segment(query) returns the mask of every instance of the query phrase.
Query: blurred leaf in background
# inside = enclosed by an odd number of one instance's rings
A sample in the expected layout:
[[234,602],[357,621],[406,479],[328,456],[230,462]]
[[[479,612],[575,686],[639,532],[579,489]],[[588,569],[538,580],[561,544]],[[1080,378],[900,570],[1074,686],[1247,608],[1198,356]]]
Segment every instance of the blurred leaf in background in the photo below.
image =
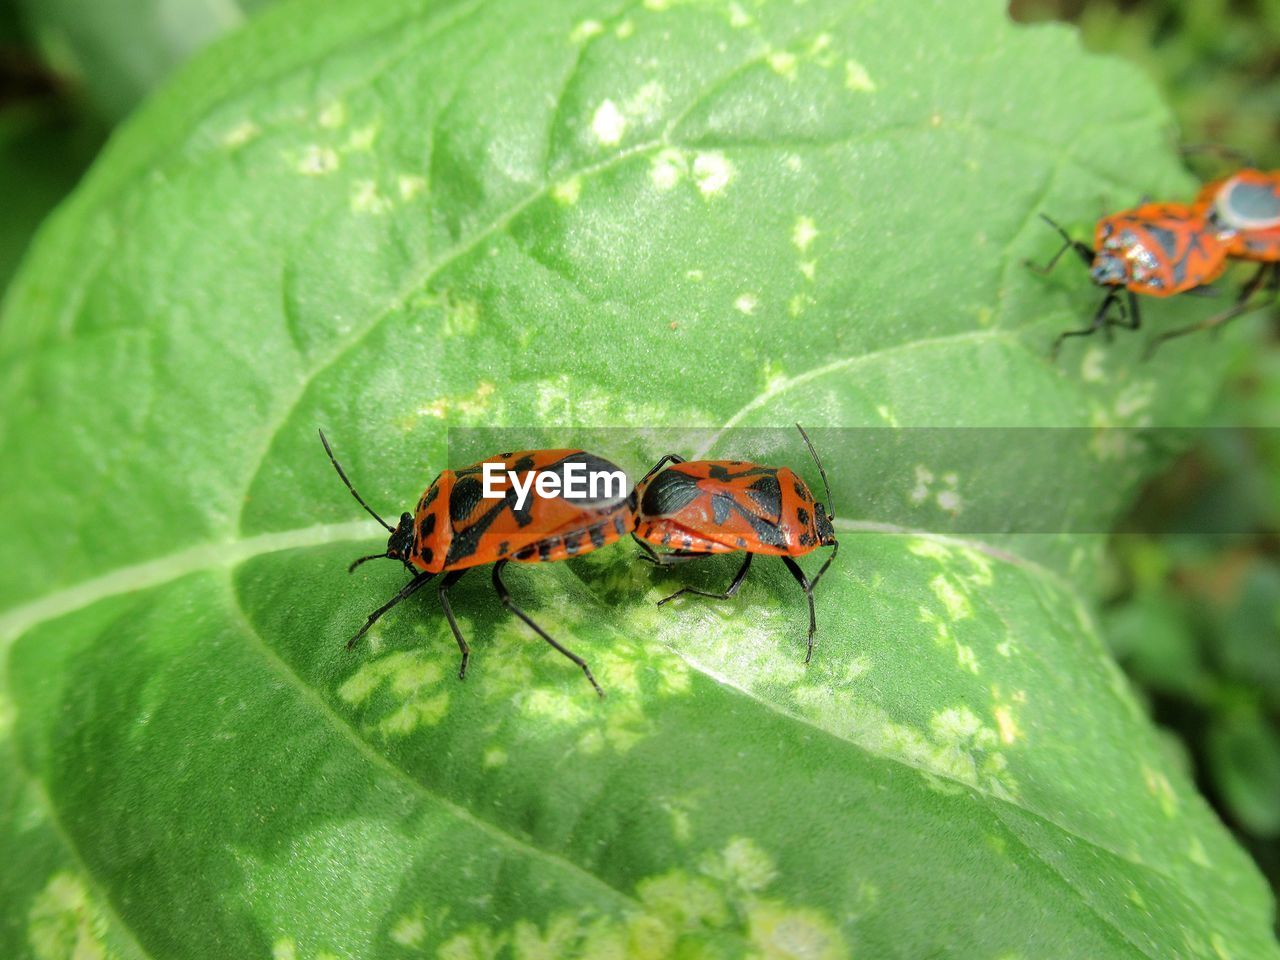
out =
[[255,11],[269,4],[268,0],[42,0],[16,0],[22,7],[31,33],[48,64],[82,91],[93,109],[110,122],[122,119],[181,62],[216,38],[242,24]]
[[5,288],[33,232],[49,210],[72,188],[98,149],[104,133],[99,124],[80,115],[64,97],[58,81],[30,48],[14,4],[0,2],[0,199],[0,293]]
[[[1280,887],[1280,355],[1272,319],[1260,315],[1243,321],[1256,336],[1240,350],[1215,420],[1225,428],[1207,433],[1203,441],[1152,489],[1129,522],[1134,535],[1118,538],[1114,554],[1116,578],[1106,618],[1107,634],[1127,670],[1146,692],[1157,721],[1179,734],[1201,786],[1244,841],[1276,887]],[[1090,49],[1124,55],[1141,65],[1162,88],[1180,123],[1177,135],[1185,144],[1215,144],[1241,151],[1265,168],[1280,166],[1280,0],[1140,0],[1015,0],[1011,10],[1020,20],[1063,19],[1077,22]],[[1203,177],[1222,175],[1230,162],[1205,154],[1190,161]]]

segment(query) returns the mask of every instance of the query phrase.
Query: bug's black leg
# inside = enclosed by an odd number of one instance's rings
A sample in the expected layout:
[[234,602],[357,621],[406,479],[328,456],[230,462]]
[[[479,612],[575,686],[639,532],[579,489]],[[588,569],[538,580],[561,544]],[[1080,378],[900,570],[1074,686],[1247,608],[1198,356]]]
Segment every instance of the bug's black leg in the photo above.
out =
[[816,628],[816,615],[812,593],[813,585],[793,558],[784,555],[780,557],[804,591],[808,602],[809,612],[809,626],[805,664],[809,663],[812,655]]
[[1087,266],[1091,266],[1094,258],[1094,251],[1087,244],[1072,239],[1061,226],[1044,214],[1040,214],[1041,219],[1051,226],[1062,238],[1064,242],[1062,247],[1043,265],[1038,265],[1029,260],[1024,260],[1024,264],[1030,269],[1037,273],[1044,275],[1050,274],[1063,255],[1070,250],[1076,253]]
[[[1236,317],[1274,302],[1280,289],[1276,286],[1280,281],[1280,264],[1263,263],[1241,289],[1232,307],[1205,320],[1166,332],[1152,339],[1144,355],[1144,360],[1149,360],[1163,343],[1204,329],[1216,331]],[[1252,304],[1248,303],[1268,279],[1270,277],[1270,295],[1262,301]]]
[[810,593],[815,589],[818,583],[837,556],[839,546],[838,541],[834,542],[832,551],[817,573],[811,580],[809,586]]
[[667,454],[662,457],[641,479],[637,485],[645,482],[655,474],[663,467],[669,463],[677,464],[686,462],[686,458],[676,454]]
[[1071,337],[1084,336],[1089,336],[1108,326],[1108,316],[1112,305],[1118,301],[1118,291],[1113,287],[1106,294],[1090,323],[1087,327],[1064,332],[1055,339],[1051,352],[1051,356],[1056,359],[1064,340]]
[[[751,564],[754,554],[747,552],[744,561],[726,590],[721,593],[715,593],[688,587],[684,587],[657,602],[658,607],[675,599],[682,594],[689,594],[724,600],[732,598],[739,589]],[[707,553],[700,556],[708,556]]]
[[641,548],[643,552],[638,555],[639,559],[656,565],[661,563],[660,554],[647,542],[633,532],[631,535],[633,539]]
[[447,573],[438,588],[438,595],[440,603],[461,653],[461,662],[458,677],[464,680],[469,660],[470,652],[469,646],[464,638],[456,621],[447,592],[470,568],[455,570]]
[[529,626],[546,642],[581,668],[586,677],[601,697],[605,695],[586,662],[573,652],[556,641],[521,609],[513,601],[501,575],[503,569],[508,562],[507,560],[500,560],[494,565],[492,578],[494,587],[504,607],[522,620]]
[[1189,156],[1202,153],[1210,153],[1223,157],[1240,166],[1249,167],[1256,167],[1257,163],[1250,155],[1240,150],[1216,143],[1184,144],[1178,148],[1184,156]]
[[358,641],[382,616],[399,603],[409,597],[436,575],[433,573],[420,572],[410,581],[389,601],[370,614],[363,626],[358,631],[346,644],[348,650],[352,649]]
[[1120,318],[1116,320],[1108,318],[1107,322],[1108,326],[1119,326],[1129,330],[1135,331],[1139,329],[1141,324],[1140,304],[1133,290],[1126,290],[1127,310],[1122,308]]

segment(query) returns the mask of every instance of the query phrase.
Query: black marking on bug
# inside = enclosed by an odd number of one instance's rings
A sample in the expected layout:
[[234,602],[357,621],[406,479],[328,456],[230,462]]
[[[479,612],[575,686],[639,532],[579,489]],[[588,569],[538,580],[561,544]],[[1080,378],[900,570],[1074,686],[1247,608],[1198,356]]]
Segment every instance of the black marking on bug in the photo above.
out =
[[807,503],[812,502],[812,495],[804,484],[800,481],[796,480],[793,486],[796,494],[802,502]]
[[439,492],[438,477],[428,488],[424,493],[415,511],[421,513],[427,509],[437,499]]
[[683,539],[682,544],[682,548],[686,550],[691,550],[693,546],[693,542],[692,538],[686,535]]
[[667,470],[655,477],[645,489],[640,505],[641,512],[650,516],[670,516],[678,513],[700,495],[697,478],[677,470]]
[[563,539],[563,545],[568,556],[576,556],[580,548],[580,541],[583,535],[580,531],[574,533],[565,535]]
[[497,502],[470,525],[464,529],[454,534],[446,556],[445,565],[448,567],[465,558],[474,555],[478,549],[482,538],[501,513],[508,508],[508,503],[506,499]]
[[471,476],[457,478],[450,495],[449,504],[450,520],[456,528],[463,525],[466,521],[477,509],[482,499],[483,489],[480,481]]
[[815,545],[816,541],[814,537],[806,532],[800,534],[798,541],[801,546],[807,547]]
[[734,501],[732,495],[724,493],[714,493],[711,499],[713,522],[718,526],[724,525],[733,509]]
[[437,515],[434,513],[430,513],[422,520],[420,531],[420,536],[427,537],[434,533],[437,521]]
[[434,553],[433,549],[430,547],[422,546],[419,550],[419,557],[425,565],[431,565],[433,561]]
[[781,519],[781,490],[775,473],[774,474],[760,477],[747,488],[746,493],[761,509],[770,518]]
[[505,556],[509,550],[509,541],[503,541],[497,546],[497,551],[500,556]]
[[736,546],[740,549],[745,549],[747,546],[747,541],[741,537],[736,538]]
[[605,525],[602,522],[589,527],[588,534],[594,548],[599,548],[605,546],[606,540],[604,530]]
[[527,560],[533,557],[537,551],[534,545],[530,545],[525,547],[524,547],[515,554],[515,559],[519,561]]
[[803,506],[796,509],[796,516],[799,523],[802,527],[806,528],[809,526],[811,518],[809,513]]
[[553,538],[541,541],[537,544],[537,549],[540,561],[550,561],[553,548],[556,542],[556,538]]
[[621,537],[625,532],[625,525],[624,518],[620,515],[614,517],[613,525],[618,536]]

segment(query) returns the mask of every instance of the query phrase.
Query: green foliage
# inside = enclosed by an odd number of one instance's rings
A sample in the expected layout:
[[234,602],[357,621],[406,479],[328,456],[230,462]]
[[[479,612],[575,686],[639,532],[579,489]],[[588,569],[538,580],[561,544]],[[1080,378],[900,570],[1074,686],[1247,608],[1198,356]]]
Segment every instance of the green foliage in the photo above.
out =
[[4,215],[0,220],[0,294],[4,290],[36,228],[50,210],[72,187],[91,159],[99,143],[100,131],[72,115],[63,104],[49,100],[25,103],[0,110],[0,189],[5,195]]
[[[323,424],[373,504],[409,505],[448,458],[446,427],[535,425],[566,440],[594,426],[1131,426],[1202,421],[1230,351],[1198,344],[1139,365],[1140,340],[1074,345],[1053,365],[1046,346],[1096,298],[1079,273],[1043,280],[1021,266],[1055,247],[1036,212],[1086,222],[1099,201],[1192,190],[1167,145],[1168,115],[1132,68],[1082,54],[1063,28],[1014,29],[997,3],[735,4],[431,4],[389,0],[355,11],[317,2],[284,4],[195,62],[128,124],[39,240],[0,321],[0,622],[6,683],[1,722],[6,956],[842,957],[1033,956],[1067,943],[1080,957],[1275,956],[1269,892],[1166,750],[1103,647],[1093,620],[1095,537],[978,537],[872,530],[871,499],[836,476],[843,552],[817,594],[821,647],[802,665],[803,603],[783,572],[761,562],[736,602],[652,605],[679,581],[641,567],[627,546],[509,576],[521,603],[591,662],[610,697],[599,703],[573,668],[497,609],[481,573],[453,593],[475,651],[471,676],[459,684],[448,629],[430,602],[405,606],[352,655],[341,647],[363,615],[404,581],[400,569],[342,569],[378,535],[337,483],[314,437]],[[870,459],[881,484],[953,512],[1000,497],[1025,518],[1054,479],[1073,515],[1104,526],[1157,460],[1141,447],[1067,446],[975,480],[938,450],[912,466],[876,450],[832,450],[832,463]],[[725,430],[712,453],[796,458],[795,447],[743,451]],[[634,470],[659,453],[640,440],[617,456]],[[1152,322],[1176,322],[1197,303],[1153,307]]]
[[267,5],[271,0],[78,0],[16,0],[24,9],[26,21],[52,69],[81,88],[94,109],[106,120],[117,121],[124,117],[177,66],[202,47],[227,32],[239,27],[254,11]]

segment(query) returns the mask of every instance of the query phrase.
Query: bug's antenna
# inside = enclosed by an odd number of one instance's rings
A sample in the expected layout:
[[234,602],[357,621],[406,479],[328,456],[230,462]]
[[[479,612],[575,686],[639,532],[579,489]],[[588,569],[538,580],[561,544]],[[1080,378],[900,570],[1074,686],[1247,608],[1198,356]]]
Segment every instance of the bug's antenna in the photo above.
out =
[[1059,234],[1068,246],[1072,245],[1074,242],[1065,229],[1054,220],[1044,213],[1040,213],[1039,217]]
[[797,428],[801,434],[815,463],[818,468],[823,482],[827,500],[827,511],[829,520],[834,521],[834,506],[826,473],[822,463],[808,435],[800,425],[796,423]]
[[367,504],[354,488],[333,453],[329,443],[322,430],[319,431],[320,438],[330,460],[341,479],[358,503],[383,526],[390,532],[394,533],[395,529],[390,525]]
[[384,553],[382,554],[378,554],[363,556],[352,562],[348,568],[348,573],[352,572],[359,566],[365,562],[375,559],[379,559],[388,558],[388,554]]

